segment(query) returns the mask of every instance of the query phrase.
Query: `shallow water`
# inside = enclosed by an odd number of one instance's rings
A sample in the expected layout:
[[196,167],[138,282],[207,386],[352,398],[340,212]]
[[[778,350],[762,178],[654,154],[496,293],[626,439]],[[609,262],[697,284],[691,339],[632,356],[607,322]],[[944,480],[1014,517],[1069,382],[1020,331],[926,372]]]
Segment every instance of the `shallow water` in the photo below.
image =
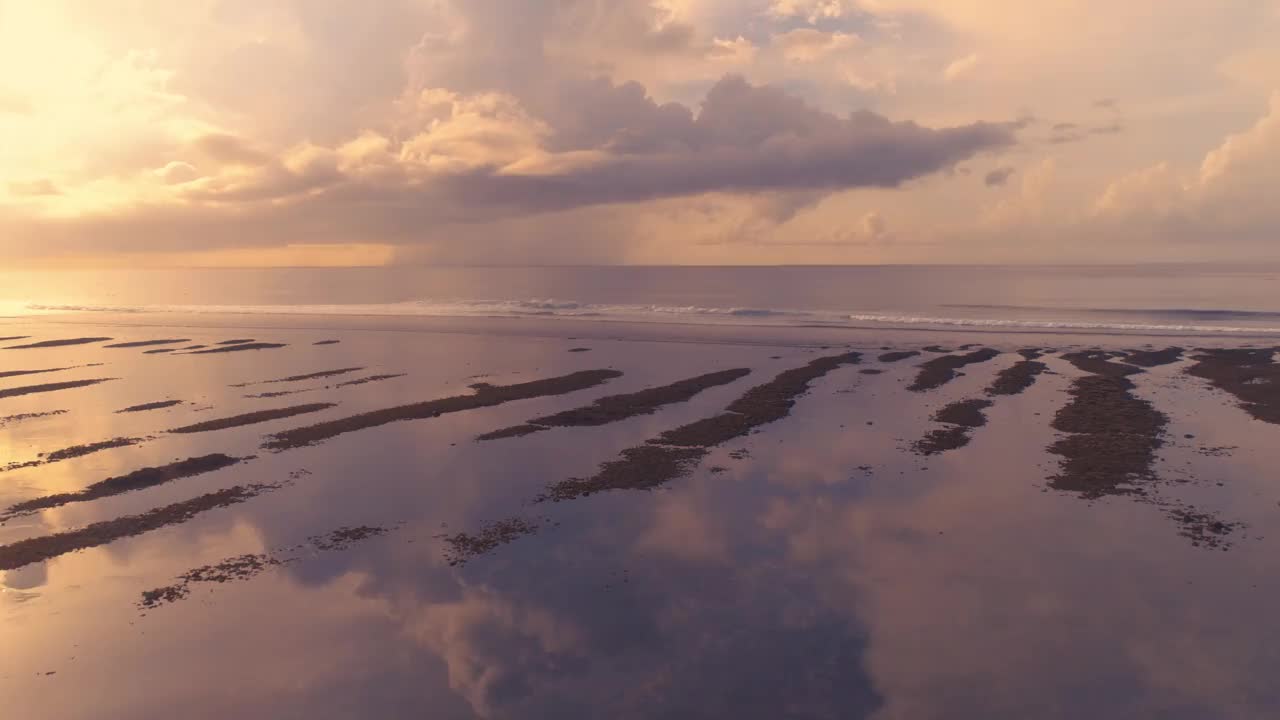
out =
[[[1230,548],[1193,545],[1160,504],[1119,496],[1089,502],[1047,487],[1059,460],[1045,451],[1058,435],[1049,424],[1079,370],[1055,355],[1043,359],[1051,369],[1023,394],[997,398],[966,447],[926,458],[909,451],[945,404],[975,396],[1028,345],[1136,347],[1146,340],[1065,336],[983,336],[819,330],[743,331],[728,342],[691,342],[677,329],[618,340],[619,331],[537,321],[537,332],[479,323],[467,333],[323,319],[312,329],[241,326],[207,318],[166,329],[25,321],[0,327],[39,339],[110,335],[118,342],[187,336],[200,345],[249,336],[287,347],[216,355],[162,355],[91,345],[0,352],[0,369],[105,365],[2,380],[0,388],[90,377],[119,378],[96,386],[0,399],[0,417],[59,409],[69,412],[0,426],[0,464],[27,461],[72,444],[124,436],[154,439],[48,465],[0,472],[0,505],[79,488],[112,475],[217,451],[255,459],[221,471],[48,511],[0,525],[0,545],[79,527],[248,482],[285,483],[247,502],[201,514],[186,522],[2,573],[0,693],[12,714],[43,718],[304,717],[570,718],[574,717],[1053,718],[1265,718],[1280,708],[1280,627],[1272,618],[1280,594],[1276,426],[1251,419],[1233,400],[1182,372],[1187,360],[1135,375],[1136,392],[1171,417],[1152,495],[1247,525],[1229,536]],[[850,349],[865,351],[863,365],[838,368],[815,382],[787,417],[713,449],[692,473],[651,492],[615,491],[563,503],[532,503],[550,482],[594,474],[598,465],[668,429],[711,415],[779,372]],[[624,376],[589,389],[372,428],[280,454],[259,448],[269,433],[374,409],[470,392],[471,383],[511,384],[593,368],[617,368]],[[477,443],[477,435],[616,395],[732,367],[750,367],[752,374],[656,412],[600,426],[557,428],[524,437]],[[291,561],[243,581],[193,584],[186,599],[143,610],[142,595],[197,567],[242,554],[279,551],[346,525],[388,528],[343,550],[295,549]],[[881,346],[905,349],[972,341],[1006,352],[931,392],[907,392],[924,356],[881,365]],[[454,566],[442,535],[475,531],[512,516],[540,524],[541,530]],[[312,415],[193,435],[165,435],[164,430],[240,413],[312,402],[339,403]],[[336,376],[288,383],[314,392],[270,399],[244,397],[270,386],[231,386],[355,366],[403,377],[338,389]],[[147,412],[114,414],[117,409],[169,398],[185,404]]]

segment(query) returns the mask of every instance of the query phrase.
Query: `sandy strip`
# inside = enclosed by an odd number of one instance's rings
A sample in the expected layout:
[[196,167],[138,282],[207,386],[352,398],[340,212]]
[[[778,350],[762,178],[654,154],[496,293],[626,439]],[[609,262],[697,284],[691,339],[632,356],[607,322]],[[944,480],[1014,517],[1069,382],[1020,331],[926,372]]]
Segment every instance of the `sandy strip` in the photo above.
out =
[[143,592],[137,608],[144,610],[175,602],[189,597],[192,585],[204,583],[224,583],[251,579],[272,567],[282,566],[302,559],[302,553],[342,551],[363,540],[384,535],[390,531],[386,528],[370,526],[340,527],[324,535],[309,537],[306,542],[287,548],[266,553],[241,555],[227,559],[215,564],[198,567],[179,576],[175,584]]
[[0,342],[27,339],[31,336],[6,336],[4,337],[0,337]]
[[915,452],[922,455],[933,455],[962,447],[970,443],[970,432],[975,428],[984,426],[987,421],[983,411],[992,406],[992,401],[984,399],[967,399],[951,403],[934,414],[933,421],[949,426],[933,430],[912,446]]
[[214,344],[218,345],[233,345],[251,343],[256,341],[252,338],[239,338],[237,339],[232,339],[221,341]]
[[3,349],[38,349],[80,345],[94,343],[109,341],[114,338],[109,337],[83,337],[79,338],[74,338],[43,341],[21,345],[11,346]]
[[811,383],[840,367],[860,362],[861,354],[854,352],[815,359],[804,366],[782,372],[769,382],[750,389],[726,408],[726,412],[694,422],[666,432],[642,445],[622,451],[620,458],[603,464],[597,474],[590,478],[572,478],[550,485],[546,493],[536,500],[564,501],[586,496],[600,491],[651,489],[684,475],[706,455],[710,448],[749,433],[756,428],[788,416],[798,398],[808,390]]
[[173,463],[164,466],[144,468],[121,476],[112,477],[92,484],[78,492],[62,493],[35,498],[15,504],[0,514],[0,523],[19,516],[72,503],[86,502],[148,488],[174,481],[219,470],[239,463],[246,459],[233,457],[222,454],[210,454]]
[[312,344],[316,346],[321,346],[338,344],[342,341],[335,339],[329,339],[318,341]]
[[1184,351],[1182,347],[1170,347],[1162,350],[1135,350],[1129,351],[1122,357],[1126,362],[1143,367],[1156,367],[1171,364],[1181,359]]
[[1280,366],[1274,363],[1274,349],[1235,349],[1231,350],[1204,350],[1193,358],[1197,361],[1186,371],[1191,375],[1209,381],[1213,387],[1235,396],[1240,402],[1240,407],[1257,420],[1280,425]]
[[986,362],[998,356],[1000,352],[988,347],[965,354],[955,355],[946,355],[926,361],[920,365],[920,370],[914,383],[907,388],[911,391],[920,392],[936,389],[958,377],[958,370],[970,364]]
[[331,370],[320,371],[307,374],[294,375],[282,378],[268,380],[234,384],[229,386],[235,388],[240,388],[263,384],[271,384],[302,381],[329,377],[347,374],[366,369],[363,367],[351,367]]
[[137,445],[150,438],[134,438],[119,437],[107,440],[81,444],[39,455],[37,460],[11,463],[5,466],[0,466],[0,473],[14,470],[40,466],[85,456],[105,450]]
[[396,373],[394,374],[377,374],[360,378],[344,381],[331,386],[326,386],[326,389],[340,388],[361,385],[373,382],[378,382],[407,376],[407,373]]
[[99,378],[93,379],[61,382],[4,389],[0,389],[0,398],[6,398],[38,393],[51,392],[90,386],[117,379],[118,378]]
[[161,345],[166,345],[187,342],[191,342],[191,338],[184,338],[180,339],[164,339],[126,342],[107,345],[103,347],[115,349],[147,347]]
[[1179,534],[1198,546],[1225,550],[1231,546],[1230,534],[1244,526],[1240,523],[1226,522],[1188,505],[1174,506],[1156,497],[1152,487],[1159,479],[1154,472],[1156,453],[1164,444],[1163,435],[1169,419],[1147,401],[1132,394],[1135,387],[1129,376],[1144,372],[1138,367],[1108,360],[1106,352],[1086,351],[1062,355],[1078,368],[1091,374],[1077,379],[1069,390],[1072,400],[1056,414],[1052,427],[1068,434],[1049,447],[1050,452],[1064,457],[1060,473],[1052,478],[1049,484],[1054,489],[1074,493],[1085,499],[1092,500],[1108,496],[1123,496],[1164,507],[1167,515],[1179,525]]
[[234,487],[207,494],[185,501],[161,507],[139,515],[126,516],[92,524],[83,528],[24,540],[0,547],[0,570],[11,570],[79,550],[105,545],[116,540],[145,533],[171,525],[183,523],[207,511],[239,504],[282,486],[278,484],[255,484]]
[[66,414],[68,410],[54,410],[44,412],[26,413],[0,417],[0,429],[8,425],[29,420]]
[[259,350],[268,349],[276,349],[286,347],[287,344],[259,342],[246,343],[230,345],[222,345],[218,347],[196,351],[187,354],[209,354]]
[[599,426],[638,416],[651,414],[666,405],[686,402],[707,389],[728,384],[748,375],[751,371],[745,367],[709,373],[657,387],[648,388],[632,393],[604,397],[589,405],[530,420],[523,424],[505,428],[481,435],[476,440],[481,441],[526,435],[557,427]]
[[206,421],[173,429],[168,432],[179,434],[187,434],[214,431],[271,421],[324,410],[335,407],[337,403],[314,403],[303,405],[252,412],[234,416]]
[[[1032,386],[1040,375],[1048,370],[1048,365],[1033,359],[1040,356],[1037,351],[1020,351],[1028,358],[1000,371],[985,391],[988,396],[1004,396],[1020,394]],[[1034,357],[1027,357],[1033,353]]]
[[471,386],[475,394],[450,397],[367,412],[345,418],[277,433],[262,448],[279,451],[310,445],[344,434],[400,421],[432,418],[440,415],[498,405],[512,401],[564,394],[593,387],[623,375],[620,371],[601,369],[575,372],[568,375],[504,386],[496,386],[483,383]]
[[76,338],[44,341],[28,344],[7,347],[3,349],[34,349],[58,347],[79,345],[86,344],[109,341],[113,339],[109,337],[84,337],[80,338]]
[[358,378],[330,385],[292,390],[274,391],[244,395],[248,399],[266,399],[325,390],[331,390],[383,381],[407,376],[406,372],[395,374],[380,374]]
[[[973,429],[984,426],[987,421],[984,411],[994,405],[991,400],[978,398],[955,401],[934,414],[932,420],[946,426],[931,431],[912,445],[913,452],[927,456],[954,450],[969,444]],[[996,377],[984,391],[987,396],[1004,396],[1020,394],[1033,385],[1039,375],[1048,369],[1046,365],[1033,359],[1041,356],[1040,350],[1029,349],[1018,351],[1025,359],[999,372]]]
[[521,537],[536,533],[542,526],[541,522],[515,517],[501,520],[486,526],[474,534],[462,532],[437,536],[445,542],[447,548],[445,555],[448,564],[452,566],[464,565],[470,560],[488,553]]
[[168,408],[183,404],[183,400],[166,400],[130,406],[114,412],[117,414],[141,412]]
[[1069,390],[1071,401],[1057,412],[1052,424],[1053,428],[1068,435],[1050,446],[1049,451],[1064,458],[1060,474],[1051,479],[1050,488],[1077,493],[1083,498],[1092,499],[1110,495],[1141,494],[1145,492],[1139,485],[1155,479],[1152,470],[1168,419],[1147,401],[1132,394],[1135,385],[1127,376],[1142,372],[1138,367],[1108,360],[1101,352],[1064,353],[1064,358],[1089,375],[1076,379]]
[[37,374],[43,374],[55,372],[60,372],[69,370],[101,366],[103,363],[94,363],[92,364],[33,370],[24,370],[0,371],[0,378],[23,376]]
[[888,363],[896,362],[918,356],[922,353],[921,351],[893,351],[884,353],[877,357],[879,362]]

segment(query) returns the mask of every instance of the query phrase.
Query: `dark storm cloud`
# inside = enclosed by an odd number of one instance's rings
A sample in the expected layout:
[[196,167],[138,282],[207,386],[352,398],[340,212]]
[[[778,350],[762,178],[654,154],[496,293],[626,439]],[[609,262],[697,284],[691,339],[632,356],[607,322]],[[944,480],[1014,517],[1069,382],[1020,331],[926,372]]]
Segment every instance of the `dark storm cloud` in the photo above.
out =
[[1015,142],[1015,123],[981,123],[934,130],[909,122],[894,122],[866,110],[841,117],[815,108],[775,88],[749,85],[742,77],[728,76],[711,89],[696,116],[682,105],[655,105],[638,86],[583,85],[576,92],[595,100],[591,111],[570,115],[554,135],[563,147],[603,151],[593,163],[551,174],[508,174],[493,166],[436,175],[407,189],[398,182],[388,187],[343,177],[332,168],[308,179],[278,167],[252,187],[208,191],[204,198],[221,201],[271,199],[325,187],[333,191],[327,199],[403,200],[405,190],[449,214],[537,213],[600,204],[627,203],[716,192],[749,193],[772,191],[834,191],[865,187],[894,188],[908,181],[947,168],[978,153],[1007,147]]
[[[979,123],[937,130],[863,111],[837,117],[773,87],[752,85],[739,76],[726,76],[709,91],[697,114],[682,104],[655,104],[639,85],[582,82],[566,86],[565,95],[584,103],[550,120],[550,149],[592,150],[590,161],[535,174],[511,174],[497,164],[450,171],[429,170],[396,160],[370,168],[342,166],[330,154],[301,165],[269,158],[236,137],[222,135],[202,137],[195,146],[216,162],[256,168],[246,181],[243,173],[192,184],[184,204],[142,208],[111,216],[28,225],[15,250],[40,251],[52,247],[144,251],[161,243],[170,250],[275,245],[285,236],[292,242],[351,242],[371,238],[402,245],[413,244],[442,224],[487,222],[608,205],[618,205],[710,194],[788,194],[811,204],[828,193],[857,188],[892,188],[1015,143],[1019,123]],[[82,220],[93,224],[93,242],[82,238]],[[398,158],[399,149],[393,141],[388,158]]]

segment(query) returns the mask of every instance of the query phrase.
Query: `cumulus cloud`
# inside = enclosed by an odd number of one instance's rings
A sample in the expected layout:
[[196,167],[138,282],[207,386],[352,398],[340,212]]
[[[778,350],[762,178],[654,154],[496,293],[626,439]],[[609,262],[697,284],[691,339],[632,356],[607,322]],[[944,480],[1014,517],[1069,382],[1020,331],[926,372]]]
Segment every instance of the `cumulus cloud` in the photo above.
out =
[[858,9],[855,3],[850,0],[771,0],[768,11],[771,15],[784,18],[802,18],[813,24],[825,19],[841,18],[854,12]]
[[[342,0],[212,0],[176,5],[158,0],[133,0],[131,14],[76,0],[14,5],[0,29],[0,62],[31,71],[7,78],[0,92],[0,134],[20,141],[0,144],[0,244],[7,258],[65,250],[207,250],[218,247],[334,243],[397,246],[396,257],[465,259],[500,246],[536,262],[539,242],[556,261],[650,259],[733,262],[747,251],[716,257],[704,248],[809,237],[876,247],[864,218],[874,210],[892,230],[894,253],[919,239],[961,233],[1015,164],[1023,181],[1046,159],[1055,158],[1073,179],[1025,210],[995,211],[1029,224],[1076,212],[1100,196],[1092,222],[1142,222],[1140,208],[1169,207],[1167,214],[1204,217],[1209,190],[1186,166],[1188,147],[1212,147],[1257,104],[1259,89],[1274,87],[1275,52],[1257,40],[1280,32],[1280,18],[1252,0],[1226,0],[1211,7],[1188,0],[1142,0],[1105,6],[1106,24],[1092,1],[1052,0],[992,10],[989,2],[922,0],[388,0],[374,6]],[[977,182],[964,182],[956,164],[1007,150]],[[1032,115],[1063,120],[1024,132],[1000,119]],[[60,193],[32,192],[43,177]],[[1025,203],[1015,191],[998,200]]]
[[231,206],[268,214],[301,213],[313,218],[327,214],[339,220],[331,232],[359,234],[375,208],[382,212],[373,227],[381,234],[394,225],[400,242],[409,242],[418,223],[473,221],[607,204],[625,204],[711,193],[821,193],[863,187],[891,188],[949,167],[976,154],[1003,149],[1016,141],[1014,123],[978,123],[936,130],[862,111],[841,117],[816,108],[776,88],[752,85],[739,76],[728,76],[710,90],[697,113],[675,104],[658,105],[637,87],[588,82],[570,93],[593,100],[592,108],[558,128],[530,114],[514,97],[494,92],[469,96],[443,91],[426,93],[423,101],[434,116],[418,132],[398,140],[370,133],[334,148],[303,144],[271,159],[228,135],[202,136],[192,147],[224,166],[221,173],[182,186],[185,205],[168,210],[176,221],[186,209],[195,218],[210,206]]
[[191,181],[197,179],[200,175],[196,168],[192,165],[188,163],[180,161],[171,161],[164,166],[155,170],[155,175],[167,184],[179,184]]
[[1122,224],[1149,235],[1165,233],[1185,239],[1200,238],[1206,241],[1230,236],[1239,240],[1271,241],[1280,236],[1280,211],[1274,201],[1275,188],[1280,186],[1280,92],[1271,98],[1267,113],[1247,130],[1231,135],[1206,155],[1196,173],[1184,175],[1168,164],[1164,163],[1121,177],[1110,184],[1094,204],[1093,215],[1096,220],[1111,224]]

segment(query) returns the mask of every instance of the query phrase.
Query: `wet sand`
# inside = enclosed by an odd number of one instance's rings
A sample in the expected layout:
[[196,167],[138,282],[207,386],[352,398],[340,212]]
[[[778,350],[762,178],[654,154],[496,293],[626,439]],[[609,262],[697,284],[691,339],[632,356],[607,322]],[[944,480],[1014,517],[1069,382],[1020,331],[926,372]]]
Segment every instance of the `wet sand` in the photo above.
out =
[[[21,368],[55,368],[109,360],[114,381],[83,385],[73,396],[29,391],[6,397],[0,437],[9,458],[40,460],[4,473],[0,495],[0,620],[13,653],[0,653],[0,692],[14,716],[88,718],[194,713],[198,717],[338,717],[353,707],[367,715],[457,718],[606,717],[1111,717],[1093,699],[1123,694],[1124,716],[1266,717],[1274,707],[1274,604],[1280,585],[1280,498],[1271,479],[1277,445],[1274,351],[1203,340],[990,335],[746,330],[726,341],[693,336],[693,330],[574,326],[572,337],[550,321],[525,334],[428,332],[333,326],[199,327],[202,318],[165,327],[31,327],[35,339],[111,334],[123,345],[179,336],[205,348],[253,333],[279,346],[273,353],[154,358],[96,344],[28,349]],[[262,384],[266,394],[307,392],[315,404],[265,410],[238,388]],[[769,699],[744,703],[740,678],[764,678]],[[523,441],[473,443],[473,439],[532,431]],[[310,406],[315,419],[288,420]]]

